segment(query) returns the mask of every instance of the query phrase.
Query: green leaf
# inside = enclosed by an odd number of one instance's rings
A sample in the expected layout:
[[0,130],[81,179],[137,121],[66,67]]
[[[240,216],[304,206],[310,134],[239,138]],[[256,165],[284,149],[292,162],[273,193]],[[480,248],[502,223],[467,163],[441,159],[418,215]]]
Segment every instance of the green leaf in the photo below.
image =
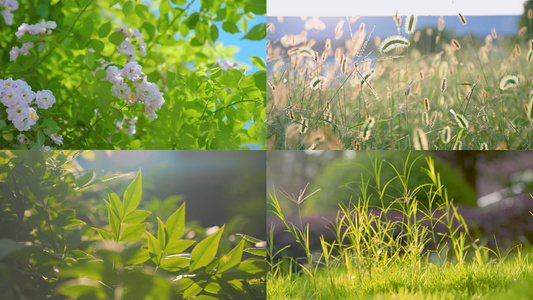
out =
[[142,175],[140,169],[135,178],[126,189],[123,200],[124,206],[124,215],[127,216],[137,208],[140,203],[142,194]]
[[261,23],[255,26],[251,29],[246,34],[242,39],[254,40],[255,41],[261,40],[265,38],[266,36],[266,23]]
[[143,263],[150,259],[149,251],[145,249],[141,248],[133,255],[133,256],[126,261],[126,264],[138,265]]
[[210,32],[209,32],[211,40],[211,41],[215,42],[218,39],[219,33],[218,27],[216,25],[212,24],[210,28]]
[[13,253],[25,247],[27,247],[23,244],[22,244],[10,239],[0,239],[0,261],[4,258]]
[[158,239],[160,246],[160,248],[164,250],[166,247],[167,238],[167,234],[164,223],[157,217],[158,225]]
[[102,239],[107,240],[111,240],[112,237],[110,233],[104,230],[94,227],[91,228],[95,230],[101,235]]
[[241,237],[245,240],[249,242],[254,243],[254,244],[257,243],[263,242],[262,240],[255,238],[251,236],[245,234],[237,233],[237,235]]
[[240,32],[240,31],[236,24],[232,22],[229,21],[225,21],[222,25],[222,29],[227,32],[231,34],[234,34]]
[[220,238],[224,229],[225,225],[217,231],[217,232],[198,243],[194,248],[191,253],[191,263],[189,269],[190,272],[192,272],[208,265],[215,258],[218,248]]
[[127,1],[122,7],[122,10],[126,18],[128,18],[131,11],[133,7],[133,3],[131,1]]
[[265,0],[247,0],[245,6],[245,12],[251,12],[257,15],[265,15],[266,13],[266,8],[267,4]]
[[178,254],[176,255],[170,255],[165,257],[161,260],[160,267],[161,268],[165,270],[173,272],[182,270],[183,269],[189,265],[190,259],[184,255]]
[[111,30],[111,22],[107,22],[100,26],[100,28],[98,30],[98,34],[100,38],[103,38],[107,36]]
[[221,273],[239,264],[241,260],[244,246],[244,240],[241,240],[238,245],[227,254],[223,256],[220,260],[218,268],[216,272]]
[[142,223],[140,224],[123,224],[122,228],[122,232],[121,232],[119,241],[127,242],[131,242],[139,240],[142,236],[143,232],[144,233],[148,223]]
[[119,219],[121,222],[124,218],[124,208],[122,202],[121,203],[119,196],[114,193],[109,193],[109,201],[113,210],[119,218]]
[[151,213],[151,212],[143,210],[136,210],[131,213],[125,218],[124,217],[123,223],[133,224],[137,224],[144,221]]
[[148,17],[149,12],[147,7],[145,5],[141,4],[137,4],[135,7],[135,11],[138,16],[142,19],[147,19]]
[[266,257],[266,249],[252,248],[248,248],[243,250],[245,251],[245,252],[259,256]]
[[252,62],[254,66],[258,68],[259,69],[266,70],[266,64],[263,59],[263,58],[256,56],[250,56]]
[[105,76],[106,78],[106,70],[102,69],[98,69],[95,74],[94,76],[96,80],[100,80],[104,78]]
[[76,185],[79,189],[80,188],[86,185],[93,179],[94,175],[94,171],[92,170],[91,170],[76,180]]
[[151,233],[147,232],[146,232],[148,236],[148,251],[153,254],[153,256],[151,255],[152,258],[154,262],[159,266],[160,262],[162,254],[162,248],[161,250],[158,240]]
[[108,37],[109,41],[115,45],[119,45],[124,41],[126,37],[123,33],[119,31],[115,31]]
[[175,240],[177,241],[183,234],[184,229],[185,225],[185,202],[167,219],[165,226],[168,234],[168,238],[169,242]]
[[169,240],[166,247],[165,252],[170,254],[181,253],[194,244],[196,242],[193,240],[183,240],[177,239],[179,240]]
[[108,218],[109,224],[113,233],[115,238],[117,238],[119,237],[120,229],[120,221],[112,209],[110,203],[106,201],[104,202],[106,203],[108,210]]

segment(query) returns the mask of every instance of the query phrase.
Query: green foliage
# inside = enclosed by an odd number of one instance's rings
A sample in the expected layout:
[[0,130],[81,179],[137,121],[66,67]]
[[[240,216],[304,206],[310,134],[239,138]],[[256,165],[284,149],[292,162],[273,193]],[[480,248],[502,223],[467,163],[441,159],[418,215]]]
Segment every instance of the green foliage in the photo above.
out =
[[[498,249],[494,250],[478,245],[479,240],[472,237],[465,221],[448,197],[446,187],[442,185],[435,163],[432,158],[426,157],[425,173],[430,179],[430,183],[409,188],[410,171],[421,156],[409,159],[409,154],[401,166],[394,168],[395,172],[371,184],[365,179],[357,183],[362,193],[357,203],[350,207],[340,204],[336,219],[330,228],[334,235],[334,241],[325,241],[323,235],[320,239],[321,250],[317,253],[310,249],[309,224],[294,225],[284,214],[275,193],[270,195],[273,213],[283,221],[284,230],[293,236],[298,246],[303,248],[307,257],[307,264],[298,263],[301,270],[297,272],[291,268],[284,268],[284,260],[277,260],[287,246],[273,254],[272,246],[268,252],[271,268],[267,276],[269,297],[284,299],[387,299],[391,298],[406,299],[467,299],[487,297],[510,287],[516,280],[531,276],[533,270],[528,257],[524,257],[521,245],[514,248],[516,255],[511,255],[510,250],[502,255]],[[378,210],[371,210],[370,196],[366,191],[374,190],[382,196],[386,193],[388,183],[395,178],[400,182],[401,197],[394,207],[392,202]],[[428,208],[420,206],[416,194],[426,188],[429,200]],[[374,167],[368,172],[376,178],[381,178],[381,167],[374,158]],[[521,286],[515,286],[510,292],[514,295],[521,295],[516,290],[531,281],[527,279]],[[271,228],[270,243],[274,240],[274,228]],[[440,205],[435,201],[440,198]]]
[[[234,69],[222,70],[217,62],[234,59],[234,53],[239,50],[218,37],[222,30],[262,44],[266,35],[266,23],[262,22],[248,29],[248,21],[258,19],[263,20],[266,10],[266,1],[214,0],[207,1],[187,0],[174,1],[162,0],[154,1],[148,6],[140,1],[89,0],[85,1],[23,1],[15,14],[13,26],[2,25],[0,31],[0,79],[23,79],[36,91],[47,88],[53,92],[57,102],[50,108],[38,110],[39,122],[24,132],[31,142],[30,146],[22,145],[17,141],[18,130],[8,121],[4,106],[0,104],[0,146],[5,149],[31,147],[37,149],[50,143],[46,135],[57,132],[63,136],[63,145],[58,148],[74,149],[249,149],[249,144],[264,148],[266,133],[266,72],[262,70],[252,73]],[[136,58],[149,82],[157,83],[165,101],[155,120],[149,120],[140,105],[127,105],[126,101],[111,95],[112,84],[105,80],[104,60],[122,68],[128,60],[115,49],[127,38],[122,32],[112,30],[117,27],[126,27],[139,30],[144,36],[147,56]],[[35,24],[43,19],[57,22],[57,27],[49,34],[38,36],[27,34],[18,39],[14,34],[22,23]],[[10,61],[9,52],[12,48],[32,40],[35,45],[27,56],[21,55],[14,61]],[[123,129],[118,131],[115,122],[136,116],[140,119],[136,123],[136,133],[129,135]],[[254,65],[264,65],[263,57],[253,60]]]
[[[367,190],[370,206],[382,207],[402,198],[403,190],[401,181],[395,175],[395,168],[402,171],[402,165],[406,163],[408,156],[406,152],[388,151],[375,151],[371,154],[362,152],[352,159],[339,159],[327,165],[322,172],[315,177],[311,190],[321,189],[321,192],[309,200],[307,209],[319,211],[333,211],[338,209],[338,202],[346,206],[350,202],[357,203],[362,195],[360,188],[362,182],[368,181],[371,187],[377,185],[373,167],[380,168],[380,174],[379,183],[382,188],[386,187],[386,191],[381,199],[379,191],[372,189]],[[454,199],[454,203],[466,205],[475,206],[477,197],[475,189],[467,184],[461,173],[444,162],[437,157],[432,157],[435,161],[436,168],[439,172],[443,185],[447,187],[449,199]],[[432,182],[423,170],[426,166],[425,160],[421,159],[416,160],[412,158],[418,156],[416,151],[411,154],[412,169],[409,175],[408,189],[413,190],[418,187]],[[430,196],[422,189],[416,196],[419,203],[427,207],[429,203]],[[332,197],[337,201],[331,201]]]
[[[35,299],[47,298],[62,299],[185,299],[193,297],[211,299],[261,299],[266,297],[264,279],[266,268],[264,254],[250,258],[242,254],[249,248],[256,254],[261,254],[254,244],[261,241],[243,238],[227,253],[220,245],[225,226],[198,242],[183,236],[188,232],[185,221],[185,203],[176,209],[165,222],[157,217],[157,225],[145,222],[152,212],[138,209],[142,195],[142,176],[140,171],[127,187],[122,198],[109,189],[105,205],[108,214],[99,214],[108,221],[92,219],[99,215],[86,210],[75,209],[88,187],[114,177],[95,178],[93,171],[76,176],[70,171],[74,167],[69,163],[81,153],[74,152],[30,151],[15,152],[4,151],[0,155],[0,299],[30,298]],[[106,225],[89,227],[86,223]]]

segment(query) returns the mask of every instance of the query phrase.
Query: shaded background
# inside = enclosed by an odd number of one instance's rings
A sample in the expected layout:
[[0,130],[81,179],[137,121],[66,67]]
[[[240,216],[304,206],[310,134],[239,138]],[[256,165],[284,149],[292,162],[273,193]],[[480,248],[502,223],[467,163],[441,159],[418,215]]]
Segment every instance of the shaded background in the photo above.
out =
[[[129,176],[102,183],[122,197],[124,190],[140,168],[142,172],[143,194],[140,208],[149,210],[164,220],[185,201],[186,205],[186,222],[192,222],[202,227],[221,226],[227,223],[227,232],[248,234],[261,239],[265,239],[266,227],[265,204],[266,156],[262,151],[92,151],[76,160],[86,170],[94,170],[97,178],[105,175],[129,173]],[[101,203],[107,196],[101,187],[84,196],[91,198],[99,198]]]

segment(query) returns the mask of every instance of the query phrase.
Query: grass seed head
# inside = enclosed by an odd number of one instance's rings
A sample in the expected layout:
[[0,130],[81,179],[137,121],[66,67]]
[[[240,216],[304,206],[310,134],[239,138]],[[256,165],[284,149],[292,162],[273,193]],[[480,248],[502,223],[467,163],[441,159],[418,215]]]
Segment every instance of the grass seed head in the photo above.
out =
[[461,45],[460,44],[456,39],[452,39],[451,42],[452,46],[456,49],[454,50],[459,50],[461,49]]
[[442,32],[445,26],[445,22],[443,16],[440,16],[438,22],[438,31],[441,32]]
[[481,143],[480,148],[480,150],[488,150],[488,144],[484,142],[485,143]]
[[417,16],[410,14],[410,15],[406,17],[405,29],[404,29],[407,34],[412,34],[414,31],[416,27],[417,20]]
[[428,98],[426,97],[424,100],[424,105],[425,111],[429,111],[430,109],[430,103]]
[[465,117],[459,114],[455,113],[456,112],[452,109],[450,109],[450,112],[454,115],[456,122],[459,126],[465,130],[468,130],[469,126],[468,122]]
[[317,76],[311,80],[310,87],[315,90],[319,89],[323,89],[324,85],[326,81],[326,78],[323,76]]
[[443,78],[442,82],[441,83],[441,92],[444,92],[445,91],[447,86],[447,82],[446,78]]
[[504,76],[501,81],[499,87],[502,90],[506,90],[510,88],[516,87],[519,83],[519,81],[517,77],[513,75],[506,75],[508,76]]
[[458,15],[461,23],[464,25],[468,24],[467,23],[466,19],[465,18],[462,14],[459,13]]
[[379,48],[380,52],[385,53],[389,52],[395,48],[399,49],[409,47],[410,43],[407,38],[403,37],[404,36],[394,35],[396,36],[391,36],[387,38],[380,44]]
[[495,28],[492,28],[491,30],[491,34],[493,39],[497,39],[497,33]]
[[527,56],[527,61],[530,62],[533,60],[533,50],[529,50]]
[[413,146],[415,150],[429,150],[429,146],[427,137],[425,133],[421,128],[418,128],[414,130],[413,135]]
[[449,126],[445,126],[441,132],[441,140],[446,144],[450,142],[451,138],[451,128]]
[[528,106],[527,104],[527,114],[528,118],[533,125],[533,99],[532,97],[530,101]]

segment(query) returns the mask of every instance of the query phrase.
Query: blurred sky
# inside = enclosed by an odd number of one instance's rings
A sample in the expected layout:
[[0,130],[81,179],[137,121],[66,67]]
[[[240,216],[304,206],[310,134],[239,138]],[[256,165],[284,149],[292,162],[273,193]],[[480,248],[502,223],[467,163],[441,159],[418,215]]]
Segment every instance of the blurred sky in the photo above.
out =
[[[467,25],[466,27],[460,23],[458,16],[445,16],[445,30],[450,31],[459,36],[467,34],[467,29],[471,34],[483,37],[491,34],[491,29],[494,27],[499,35],[514,35],[518,33],[519,28],[518,26],[519,16],[470,16],[466,15]],[[388,16],[364,16],[359,18],[355,23],[351,24],[352,32],[358,31],[360,23],[365,23],[365,28],[367,33],[373,30],[372,37],[380,36],[382,39],[392,35],[398,34],[396,25],[393,19],[392,15]],[[305,21],[298,17],[283,17],[283,23],[279,23],[277,17],[268,17],[266,21],[274,23],[275,29],[274,33],[269,32],[267,37],[272,41],[276,41],[286,34],[299,34],[304,28]],[[316,31],[312,30],[308,31],[308,39],[314,38],[319,41],[334,37],[334,31],[337,24],[341,19],[347,20],[345,17],[323,17],[319,18],[325,23],[327,29],[320,31]],[[419,16],[416,26],[416,30],[426,27],[437,27],[439,16]],[[344,32],[341,42],[350,37],[350,32],[346,22],[343,28]],[[402,14],[402,25],[405,21],[405,17]],[[401,34],[405,36],[403,25]],[[336,45],[332,45],[334,49]]]
[[397,10],[400,15],[406,15],[412,13],[418,15],[432,15],[436,16],[445,15],[456,15],[460,13],[464,15],[517,15],[523,12],[523,0],[491,0],[487,1],[481,0],[432,0],[428,1],[420,0],[373,0],[369,1],[357,0],[330,0],[326,1],[322,0],[268,0],[267,5],[267,16],[344,16],[348,15],[377,16],[385,16],[394,15]]
[[[97,178],[111,174],[131,173],[129,178],[119,178],[104,184],[111,187],[121,198],[126,187],[141,168],[143,179],[143,196],[141,204],[146,210],[146,206],[155,196],[162,200],[173,195],[183,195],[186,206],[186,221],[197,221],[202,227],[219,226],[227,223],[235,217],[240,217],[242,226],[239,232],[265,239],[266,227],[266,205],[265,201],[266,187],[266,153],[261,151],[117,151],[93,151],[95,157],[91,160],[81,157],[77,158],[79,163],[85,170],[94,170]],[[104,186],[99,184],[98,191]],[[172,210],[178,209],[176,205]]]

